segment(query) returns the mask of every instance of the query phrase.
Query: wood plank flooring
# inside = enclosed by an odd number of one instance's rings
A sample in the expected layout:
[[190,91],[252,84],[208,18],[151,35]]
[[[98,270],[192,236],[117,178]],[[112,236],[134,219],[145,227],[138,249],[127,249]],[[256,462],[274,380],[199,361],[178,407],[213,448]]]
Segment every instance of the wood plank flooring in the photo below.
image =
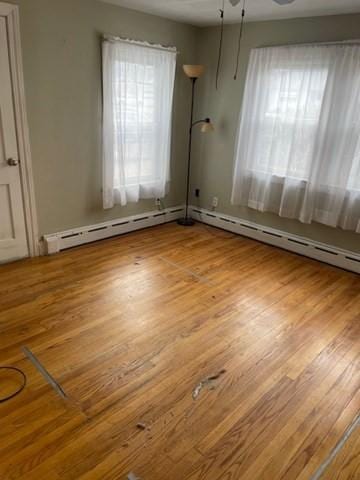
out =
[[[17,398],[0,405],[0,480],[126,480],[130,471],[143,480],[310,480],[360,411],[360,280],[359,276],[260,243],[199,224],[192,228],[167,224],[67,251],[54,256],[28,260],[0,267],[0,365],[14,365],[24,370],[28,378],[27,387]],[[360,479],[359,433],[357,429],[323,476],[324,480]],[[28,346],[68,395],[65,401],[51,387],[23,354],[22,346]],[[206,384],[197,399],[192,398],[192,390],[203,379],[222,370],[227,371],[210,386]],[[137,422],[143,422],[148,428],[140,430]],[[7,385],[0,372],[0,385]]]

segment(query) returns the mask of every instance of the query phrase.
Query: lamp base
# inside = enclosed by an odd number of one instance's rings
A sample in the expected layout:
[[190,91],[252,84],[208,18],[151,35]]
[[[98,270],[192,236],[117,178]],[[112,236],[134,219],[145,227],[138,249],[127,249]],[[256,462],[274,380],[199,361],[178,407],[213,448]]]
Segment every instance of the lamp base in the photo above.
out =
[[193,226],[195,223],[193,219],[189,217],[185,217],[177,220],[177,222],[179,225],[186,226]]

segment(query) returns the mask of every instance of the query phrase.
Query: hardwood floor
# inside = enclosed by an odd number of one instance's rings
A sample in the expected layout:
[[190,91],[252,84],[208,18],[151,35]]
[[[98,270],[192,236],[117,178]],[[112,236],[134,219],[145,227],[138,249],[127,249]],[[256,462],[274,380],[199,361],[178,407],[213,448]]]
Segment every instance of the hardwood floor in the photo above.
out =
[[[28,378],[27,387],[17,398],[0,405],[0,479],[5,480],[122,480],[131,472],[143,480],[278,480],[310,479],[325,460],[360,410],[360,281],[359,276],[247,239],[201,225],[189,228],[168,224],[60,253],[55,256],[28,260],[0,267],[0,365],[14,365],[24,370]],[[325,479],[360,479],[359,433],[357,429],[324,475]],[[23,354],[22,346],[28,346],[69,396],[65,401],[58,395]],[[220,378],[203,387],[197,399],[192,398],[192,390],[203,379],[222,370],[227,370]],[[148,428],[138,429],[137,422],[143,422]]]

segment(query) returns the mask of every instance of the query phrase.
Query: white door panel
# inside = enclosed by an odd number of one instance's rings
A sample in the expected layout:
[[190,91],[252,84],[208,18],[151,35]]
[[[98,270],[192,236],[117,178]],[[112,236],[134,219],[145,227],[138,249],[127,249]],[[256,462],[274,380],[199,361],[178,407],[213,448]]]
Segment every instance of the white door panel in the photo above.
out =
[[15,120],[12,88],[9,58],[7,36],[7,27],[5,18],[0,17],[0,263],[27,256],[28,250],[21,185]]

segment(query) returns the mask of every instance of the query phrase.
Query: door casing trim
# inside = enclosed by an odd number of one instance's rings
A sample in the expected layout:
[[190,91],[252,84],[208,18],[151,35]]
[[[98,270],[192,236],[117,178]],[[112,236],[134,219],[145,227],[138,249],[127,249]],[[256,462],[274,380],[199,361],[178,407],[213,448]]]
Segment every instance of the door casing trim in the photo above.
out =
[[20,163],[20,172],[24,210],[29,253],[31,257],[40,255],[40,251],[39,236],[33,175],[31,152],[26,107],[22,56],[20,30],[19,11],[19,7],[16,5],[0,2],[0,16],[5,17],[7,25],[10,66],[12,79],[13,96],[17,137]]

